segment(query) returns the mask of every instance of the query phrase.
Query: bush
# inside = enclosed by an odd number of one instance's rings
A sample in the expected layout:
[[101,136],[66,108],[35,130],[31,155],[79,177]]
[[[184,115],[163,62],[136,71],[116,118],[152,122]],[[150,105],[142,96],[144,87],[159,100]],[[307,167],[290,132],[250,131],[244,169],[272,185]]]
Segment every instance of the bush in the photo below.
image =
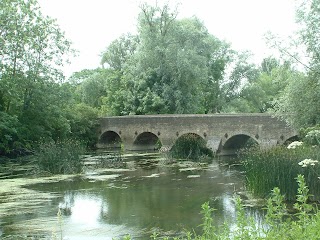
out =
[[80,156],[85,153],[85,147],[80,142],[71,140],[66,140],[68,141],[54,142],[44,143],[40,144],[39,149],[36,151],[35,156],[38,166],[41,171],[45,171],[54,174],[68,174],[81,173],[83,166],[83,161]]
[[314,145],[319,146],[320,144],[320,130],[318,129],[314,129],[316,130],[312,130],[307,133],[304,139],[305,139],[305,142],[310,145]]
[[213,155],[212,151],[206,147],[206,142],[199,136],[195,134],[186,134],[188,135],[184,135],[177,140],[175,144],[170,151],[171,156],[174,158],[187,159],[198,160],[202,158],[203,157],[208,157],[206,156],[212,157]]

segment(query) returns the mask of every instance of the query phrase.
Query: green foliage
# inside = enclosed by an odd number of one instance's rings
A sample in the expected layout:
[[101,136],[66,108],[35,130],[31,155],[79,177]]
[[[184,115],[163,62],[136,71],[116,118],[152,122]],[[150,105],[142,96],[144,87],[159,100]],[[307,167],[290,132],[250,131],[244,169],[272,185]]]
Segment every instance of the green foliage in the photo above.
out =
[[8,155],[12,153],[12,151],[19,142],[19,123],[17,118],[6,113],[0,111],[0,155]]
[[318,239],[320,236],[319,231],[316,229],[319,227],[320,213],[314,206],[308,203],[310,195],[308,194],[309,190],[306,184],[305,178],[301,175],[298,175],[296,179],[298,186],[296,199],[296,203],[294,205],[296,212],[293,216],[288,214],[288,210],[284,202],[284,196],[280,192],[280,188],[275,188],[272,193],[271,198],[268,199],[267,212],[266,218],[268,226],[264,231],[265,237],[262,239]]
[[[227,112],[266,112],[274,109],[275,101],[282,96],[282,92],[286,87],[291,76],[294,72],[287,63],[282,64],[276,59],[270,57],[263,60],[259,69],[252,65],[242,63],[240,66],[234,69],[233,77],[239,79],[241,88],[238,89],[229,100],[223,109]],[[244,83],[243,79],[247,80]]]
[[320,0],[300,0],[296,13],[297,21],[300,25],[300,30],[299,34],[300,38],[300,42],[305,45],[307,52],[308,56],[310,59],[310,64],[308,67],[310,73],[315,74],[319,77],[320,71],[320,60],[319,56],[320,52],[320,45],[318,39],[320,31],[319,13],[320,7]]
[[212,151],[206,147],[206,143],[204,139],[203,139],[199,136],[195,134],[186,134],[177,139],[176,143],[175,144],[171,149],[169,154],[174,158],[185,159],[199,160],[203,158],[204,157],[212,157],[213,155]]
[[297,128],[303,128],[316,125],[320,123],[320,111],[318,107],[320,104],[320,86],[313,78],[296,73],[292,75],[288,85],[283,92],[280,98],[276,102],[276,114],[282,117],[288,121],[291,125]]
[[303,164],[302,160],[311,159],[315,160],[320,159],[320,149],[306,146],[302,146],[294,149],[287,149],[283,147],[276,147],[268,150],[254,149],[249,150],[241,156],[246,175],[247,185],[248,190],[252,191],[255,196],[264,198],[274,187],[280,188],[285,194],[285,199],[291,201],[295,200],[295,195],[297,188],[295,184],[295,178],[298,174],[302,174],[305,178],[313,196],[311,199],[318,200],[320,195],[320,188],[318,182],[318,176],[320,176],[320,167],[318,163],[308,164],[309,163]]
[[272,191],[270,197],[267,202],[267,207],[266,222],[270,227],[275,229],[279,228],[279,224],[283,223],[284,219],[284,217],[287,213],[286,209],[286,205],[284,202],[285,198],[283,194],[282,196],[280,190],[278,187],[274,187]]
[[57,81],[62,79],[62,74],[58,67],[62,66],[67,55],[73,51],[70,48],[70,42],[65,39],[62,32],[54,20],[48,17],[42,15],[36,0],[27,1],[19,0],[5,0],[0,3],[1,34],[0,39],[1,44],[0,55],[2,60],[0,64],[0,69],[1,73],[0,78],[0,94],[3,104],[4,111],[14,114],[20,115],[32,105],[37,99],[38,94],[40,94],[43,86],[47,83],[53,80]]
[[36,0],[25,1],[23,0],[4,0],[0,2],[0,21],[1,25],[0,44],[0,56],[1,60],[0,65],[0,99],[1,129],[5,134],[0,136],[1,149],[0,154],[10,154],[13,152],[25,152],[25,149],[32,149],[40,139],[55,140],[65,138],[70,131],[70,127],[63,111],[63,109],[68,99],[59,82],[63,79],[63,75],[60,69],[66,61],[69,54],[74,53],[70,47],[70,43],[64,36],[61,30],[54,20],[46,16],[43,16]]
[[320,126],[316,126],[312,127],[309,127],[301,130],[301,134],[303,137],[303,141],[307,144],[313,146],[317,145],[318,147],[320,144]]
[[99,123],[98,118],[98,110],[87,105],[83,103],[79,103],[69,107],[67,111],[68,113],[68,119],[70,126],[70,130],[71,132],[69,136],[83,143],[88,147],[93,148],[97,141],[97,135],[98,137],[97,131]]
[[[288,121],[292,125],[297,128],[303,128],[313,126],[320,123],[320,111],[319,107],[320,101],[320,86],[319,82],[320,66],[320,47],[319,43],[320,25],[319,17],[320,1],[318,0],[299,0],[296,12],[297,20],[300,26],[298,34],[298,39],[294,40],[298,43],[297,50],[305,49],[306,50],[300,58],[297,55],[293,54],[289,47],[278,49],[282,52],[284,52],[291,57],[291,61],[297,61],[300,65],[302,62],[306,70],[304,74],[295,74],[291,79],[283,94],[277,102],[276,113]],[[307,64],[303,63],[305,59],[307,59]]]
[[112,114],[144,114],[167,113],[193,113],[216,112],[219,107],[220,87],[224,72],[231,59],[233,52],[228,44],[210,35],[201,21],[195,17],[177,20],[177,10],[171,10],[168,4],[161,7],[142,4],[138,22],[138,36],[127,35],[123,36],[111,43],[103,54],[102,63],[107,63],[110,68],[120,75],[106,88],[111,90],[104,99],[105,108]]
[[209,206],[209,202],[205,202],[207,203],[202,204],[201,209],[202,207],[202,211],[201,212],[203,216],[203,223],[201,224],[202,228],[203,234],[204,239],[214,239],[217,237],[215,232],[215,228],[213,225],[213,221],[212,214],[214,210],[214,209]]
[[108,83],[111,74],[114,74],[107,70],[98,68],[93,70],[88,70],[86,69],[79,72],[75,72],[70,78],[68,82],[64,84],[69,86],[72,90],[71,96],[73,100],[77,103],[83,103],[93,108],[100,109],[102,104],[103,98],[107,95]]
[[130,59],[136,51],[139,43],[139,37],[135,35],[127,34],[126,34],[115,40],[111,43],[102,55],[101,63],[102,65],[106,64],[113,69],[117,71],[121,71],[125,69],[125,65]]
[[80,142],[72,140],[65,140],[67,141],[49,142],[40,144],[39,148],[35,154],[36,161],[40,171],[48,172],[52,174],[68,174],[81,173],[83,168],[83,161],[80,155],[84,154],[85,150],[84,146]]

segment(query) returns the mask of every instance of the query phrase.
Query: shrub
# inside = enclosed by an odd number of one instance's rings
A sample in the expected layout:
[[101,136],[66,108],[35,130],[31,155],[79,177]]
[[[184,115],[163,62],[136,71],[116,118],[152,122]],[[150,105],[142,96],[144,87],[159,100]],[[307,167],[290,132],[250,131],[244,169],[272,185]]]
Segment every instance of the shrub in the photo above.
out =
[[303,138],[303,140],[306,144],[311,145],[320,145],[320,126],[319,125],[315,126],[306,128],[300,130],[300,134]]
[[318,145],[319,147],[320,143],[320,130],[311,130],[310,133],[309,131],[305,137],[305,142],[310,145]]
[[206,156],[212,157],[213,155],[212,151],[206,147],[206,142],[199,136],[195,134],[186,134],[188,135],[184,135],[177,140],[175,144],[170,151],[171,156],[174,158],[187,159],[198,160]]

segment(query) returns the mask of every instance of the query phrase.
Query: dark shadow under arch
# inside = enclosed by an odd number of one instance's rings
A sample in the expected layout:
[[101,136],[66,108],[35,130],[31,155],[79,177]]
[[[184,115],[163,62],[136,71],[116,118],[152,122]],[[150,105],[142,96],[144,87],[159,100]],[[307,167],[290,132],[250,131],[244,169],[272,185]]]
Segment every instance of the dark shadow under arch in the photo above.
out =
[[248,135],[244,134],[238,134],[229,138],[222,147],[222,149],[220,154],[223,155],[232,155],[237,154],[238,151],[242,149],[253,147],[258,145],[258,142],[254,139]]
[[137,149],[144,150],[152,150],[159,149],[161,146],[161,142],[157,135],[151,132],[143,132],[137,136],[133,144],[139,148]]
[[299,135],[295,135],[295,136],[290,137],[284,141],[283,145],[286,146],[287,146],[291,143],[295,141],[299,141],[300,140],[298,136]]
[[120,148],[121,146],[121,142],[122,142],[121,138],[116,132],[112,131],[106,131],[101,135],[98,144],[100,149],[101,148],[112,148],[110,147]]

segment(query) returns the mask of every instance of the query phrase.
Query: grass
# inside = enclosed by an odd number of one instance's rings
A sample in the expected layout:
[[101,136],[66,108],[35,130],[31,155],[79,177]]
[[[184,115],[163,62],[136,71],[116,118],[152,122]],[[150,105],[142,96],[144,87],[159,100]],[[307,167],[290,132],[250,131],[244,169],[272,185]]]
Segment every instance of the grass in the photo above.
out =
[[301,146],[294,149],[288,149],[284,147],[277,147],[270,149],[261,150],[256,148],[245,151],[241,156],[246,175],[246,181],[247,189],[253,193],[257,197],[266,198],[270,192],[275,187],[281,188],[285,195],[285,200],[294,201],[297,188],[295,177],[299,174],[304,176],[312,194],[314,196],[310,199],[320,201],[320,183],[319,185],[320,167],[318,162],[313,165],[310,164],[303,166],[300,162],[306,159],[311,159],[315,160],[320,159],[320,147]]

